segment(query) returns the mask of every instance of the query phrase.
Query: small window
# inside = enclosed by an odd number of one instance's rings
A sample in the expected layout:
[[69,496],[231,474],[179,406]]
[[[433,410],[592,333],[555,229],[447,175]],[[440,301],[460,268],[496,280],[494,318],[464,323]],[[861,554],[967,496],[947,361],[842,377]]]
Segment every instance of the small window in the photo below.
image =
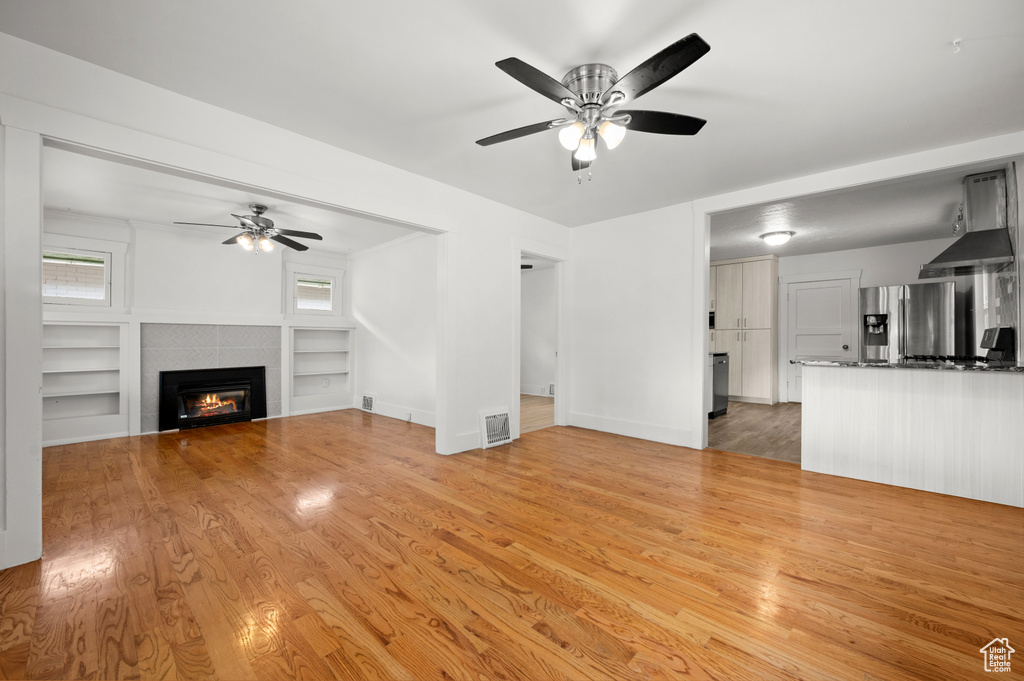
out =
[[299,275],[296,279],[295,302],[296,311],[333,311],[333,279]]
[[42,257],[42,291],[44,302],[49,303],[83,305],[102,305],[109,306],[109,253],[65,249],[60,251],[44,251]]

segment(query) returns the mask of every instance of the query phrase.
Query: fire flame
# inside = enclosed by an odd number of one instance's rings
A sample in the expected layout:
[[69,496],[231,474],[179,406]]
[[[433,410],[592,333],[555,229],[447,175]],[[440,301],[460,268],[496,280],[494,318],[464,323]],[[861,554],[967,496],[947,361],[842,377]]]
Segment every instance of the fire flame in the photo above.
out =
[[222,402],[218,394],[208,394],[200,401],[199,406],[201,415],[204,415],[217,412],[224,412],[237,411],[237,406],[234,399],[226,399]]

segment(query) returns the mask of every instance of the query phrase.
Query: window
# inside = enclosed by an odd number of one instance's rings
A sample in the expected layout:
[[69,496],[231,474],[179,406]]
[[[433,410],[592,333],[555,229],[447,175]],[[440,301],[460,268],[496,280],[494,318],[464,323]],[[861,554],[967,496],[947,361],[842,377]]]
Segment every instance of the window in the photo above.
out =
[[343,316],[346,305],[343,283],[345,273],[342,269],[308,263],[301,264],[285,262],[283,277],[283,312],[290,317],[299,316],[319,316],[331,318],[339,318]]
[[73,249],[45,250],[42,255],[42,291],[44,302],[48,303],[110,306],[109,286],[110,282],[110,253]]
[[295,307],[297,311],[333,311],[333,278],[313,277],[298,275],[296,279],[295,298]]

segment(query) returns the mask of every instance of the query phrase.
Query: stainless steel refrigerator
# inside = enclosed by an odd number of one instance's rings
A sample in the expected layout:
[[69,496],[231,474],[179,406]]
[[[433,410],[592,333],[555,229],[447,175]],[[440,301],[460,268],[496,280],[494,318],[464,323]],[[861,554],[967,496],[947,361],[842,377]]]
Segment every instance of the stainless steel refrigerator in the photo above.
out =
[[881,287],[860,288],[860,356],[862,362],[898,362],[909,356],[949,356],[962,354],[963,347],[957,343],[956,290],[954,281]]

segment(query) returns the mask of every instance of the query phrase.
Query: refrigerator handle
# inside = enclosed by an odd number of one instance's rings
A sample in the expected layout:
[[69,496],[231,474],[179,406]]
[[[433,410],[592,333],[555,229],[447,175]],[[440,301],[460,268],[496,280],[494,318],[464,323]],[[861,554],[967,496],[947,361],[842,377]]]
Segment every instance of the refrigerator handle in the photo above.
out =
[[908,330],[906,322],[906,312],[907,308],[906,301],[908,290],[905,285],[899,287],[898,298],[898,314],[900,327],[898,338],[898,354],[897,361],[902,362],[906,355],[907,341],[906,337]]

